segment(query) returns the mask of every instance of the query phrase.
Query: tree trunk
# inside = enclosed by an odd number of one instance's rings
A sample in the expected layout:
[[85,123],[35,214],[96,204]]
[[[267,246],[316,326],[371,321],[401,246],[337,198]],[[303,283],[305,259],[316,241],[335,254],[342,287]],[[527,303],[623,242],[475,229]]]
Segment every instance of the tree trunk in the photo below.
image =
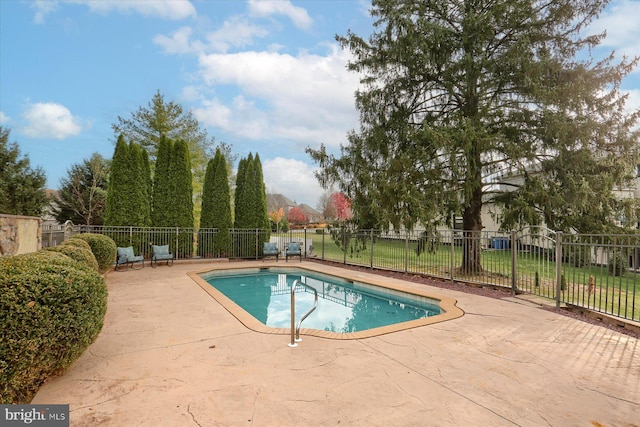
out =
[[481,215],[482,203],[482,188],[481,181],[473,191],[470,198],[469,203],[463,214],[463,253],[462,264],[459,271],[464,274],[480,274],[483,270],[481,263],[481,233],[483,228]]

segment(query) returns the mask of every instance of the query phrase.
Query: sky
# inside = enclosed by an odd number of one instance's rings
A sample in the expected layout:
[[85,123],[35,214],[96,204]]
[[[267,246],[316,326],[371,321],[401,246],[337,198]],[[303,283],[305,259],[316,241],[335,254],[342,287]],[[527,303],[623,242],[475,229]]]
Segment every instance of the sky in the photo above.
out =
[[[345,35],[348,30],[367,38],[373,31],[373,21],[368,12],[371,0],[310,0],[306,1],[270,0],[42,0],[38,1],[0,0],[0,125],[11,130],[10,142],[17,142],[22,155],[28,157],[33,167],[41,167],[47,175],[47,188],[56,189],[73,164],[79,164],[96,152],[111,159],[116,138],[111,127],[120,117],[128,118],[141,107],[146,107],[157,92],[188,109],[216,141],[228,143],[239,158],[258,153],[262,162],[267,193],[280,193],[294,201],[316,207],[324,191],[313,176],[317,166],[305,152],[306,147],[317,148],[323,143],[336,156],[341,145],[347,145],[347,133],[360,127],[354,103],[359,77],[345,69],[352,56],[335,42],[335,35]],[[614,0],[588,31],[607,31],[607,38],[594,54],[640,55],[640,1]],[[635,71],[623,81],[622,90],[629,93],[628,109],[640,108],[640,70]]]

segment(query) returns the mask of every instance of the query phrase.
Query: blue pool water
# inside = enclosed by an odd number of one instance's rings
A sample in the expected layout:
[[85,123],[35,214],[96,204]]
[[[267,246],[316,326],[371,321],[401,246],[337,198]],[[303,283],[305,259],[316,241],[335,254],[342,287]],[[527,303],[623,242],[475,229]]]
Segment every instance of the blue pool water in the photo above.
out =
[[[276,328],[290,328],[291,285],[297,280],[315,288],[318,293],[318,308],[303,322],[302,327],[341,333],[361,331],[436,315],[442,313],[437,300],[413,295],[362,283],[355,283],[333,276],[292,269],[269,268],[235,272],[225,271],[210,272],[202,275],[203,279],[265,325]],[[314,292],[299,285],[296,289],[296,321],[313,306]]]

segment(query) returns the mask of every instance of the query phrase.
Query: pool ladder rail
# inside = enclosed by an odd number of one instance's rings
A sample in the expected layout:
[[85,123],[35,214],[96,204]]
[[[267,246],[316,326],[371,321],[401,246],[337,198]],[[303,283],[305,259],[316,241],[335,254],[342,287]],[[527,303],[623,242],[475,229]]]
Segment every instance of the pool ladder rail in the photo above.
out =
[[[301,342],[302,340],[300,337],[300,329],[302,321],[306,319],[317,307],[318,303],[318,295],[317,290],[313,287],[301,282],[296,279],[293,283],[291,289],[291,340],[288,346],[291,347],[297,347],[297,342]],[[300,318],[296,326],[295,321],[295,290],[298,284],[314,291],[314,304],[312,308]]]

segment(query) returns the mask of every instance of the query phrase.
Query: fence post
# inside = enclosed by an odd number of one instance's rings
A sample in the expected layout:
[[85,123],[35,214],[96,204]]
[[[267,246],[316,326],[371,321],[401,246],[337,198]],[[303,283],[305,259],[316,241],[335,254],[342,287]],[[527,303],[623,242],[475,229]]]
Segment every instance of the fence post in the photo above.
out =
[[325,230],[323,227],[322,232],[322,255],[321,257],[324,262],[325,258]]
[[176,227],[175,247],[176,248],[175,251],[176,252],[175,259],[178,259],[180,255],[179,252],[179,227]]
[[450,265],[450,280],[452,284],[454,281],[454,266],[455,260],[454,262],[455,252],[454,242],[455,238],[455,229],[450,229],[451,235],[451,244]]
[[374,263],[374,240],[373,229],[371,229],[370,232],[370,245],[371,249],[370,256],[370,268],[373,269]]
[[304,230],[304,241],[303,245],[305,253],[305,259],[306,259],[308,254],[307,241],[307,227],[305,223]]
[[346,229],[344,225],[342,226],[343,242],[343,264],[347,265],[346,264],[346,252],[347,254],[346,242],[347,238],[346,233]]
[[405,230],[405,245],[404,264],[404,271],[406,275],[408,271],[408,257],[409,239],[409,235],[408,231]]
[[557,232],[556,235],[556,296],[556,308],[560,308],[560,299],[562,275],[562,232]]
[[516,236],[516,232],[511,230],[511,243],[512,263],[512,267],[511,271],[512,281],[511,285],[512,289],[512,294],[516,296],[517,290],[517,259]]

